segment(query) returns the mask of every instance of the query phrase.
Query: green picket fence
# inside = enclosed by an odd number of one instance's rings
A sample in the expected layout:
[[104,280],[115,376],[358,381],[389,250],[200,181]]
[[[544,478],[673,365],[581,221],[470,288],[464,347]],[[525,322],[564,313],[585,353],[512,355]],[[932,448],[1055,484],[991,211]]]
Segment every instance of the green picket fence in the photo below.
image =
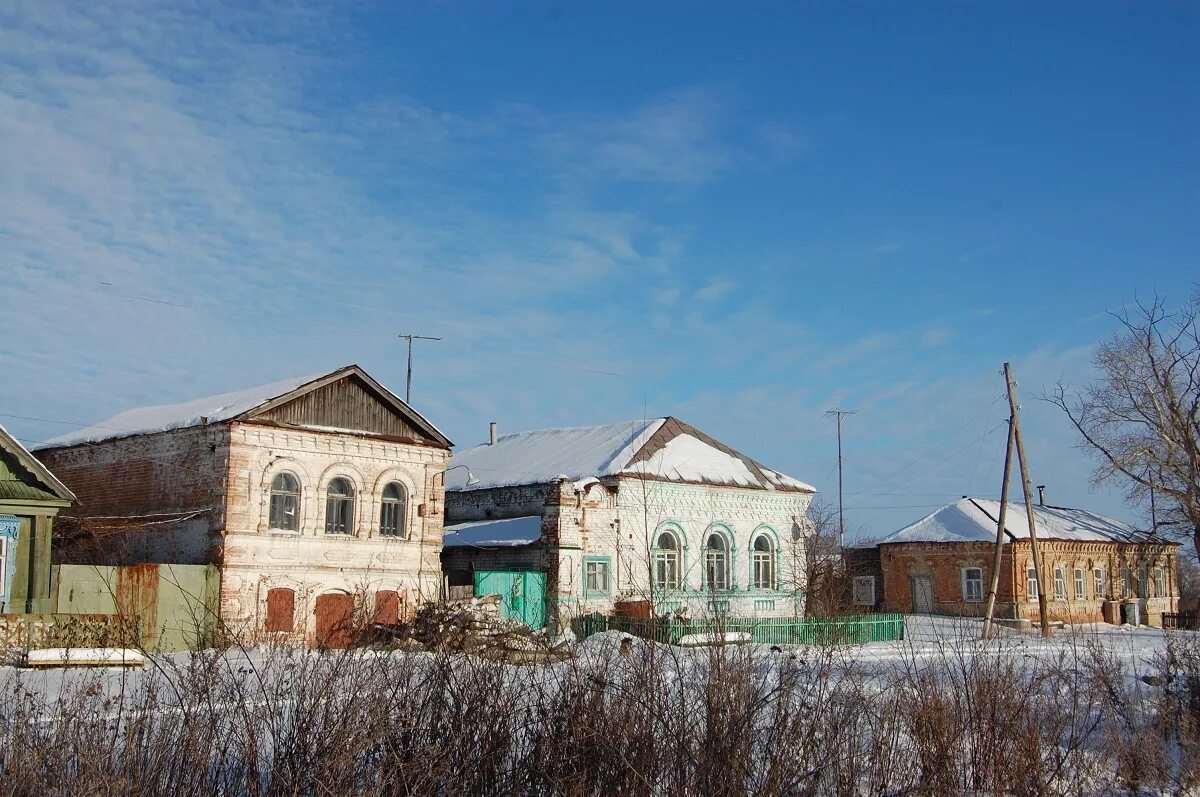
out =
[[685,635],[702,633],[717,634],[733,632],[749,632],[754,642],[768,644],[807,644],[811,645],[850,644],[899,640],[904,638],[906,617],[902,614],[877,614],[803,620],[791,618],[734,618],[694,621],[669,618],[638,619],[593,613],[575,618],[572,623],[573,632],[581,640],[601,631],[614,630],[664,643],[677,644]]

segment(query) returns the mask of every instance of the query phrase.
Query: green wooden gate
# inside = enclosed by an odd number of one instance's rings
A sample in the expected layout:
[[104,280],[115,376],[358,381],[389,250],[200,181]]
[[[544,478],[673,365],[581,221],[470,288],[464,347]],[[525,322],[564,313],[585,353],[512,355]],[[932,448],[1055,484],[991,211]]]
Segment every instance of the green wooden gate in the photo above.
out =
[[503,618],[522,622],[535,630],[546,626],[546,573],[531,571],[475,571],[474,576],[474,588],[476,597],[495,595],[501,596],[501,610]]

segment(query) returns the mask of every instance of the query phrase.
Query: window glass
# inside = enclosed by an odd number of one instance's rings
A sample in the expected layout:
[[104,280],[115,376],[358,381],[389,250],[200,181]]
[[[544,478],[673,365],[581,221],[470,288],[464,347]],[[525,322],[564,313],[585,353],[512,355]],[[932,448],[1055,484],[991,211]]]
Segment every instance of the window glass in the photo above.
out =
[[770,539],[765,535],[760,535],[755,539],[752,552],[752,584],[755,589],[764,589],[771,590],[776,589],[775,566],[775,554]]
[[1056,600],[1066,600],[1067,594],[1067,590],[1065,578],[1065,572],[1062,566],[1056,566],[1054,580],[1054,591]]
[[981,568],[965,568],[963,572],[963,600],[970,602],[977,602],[982,601],[983,596],[982,592],[983,572]]
[[269,528],[290,531],[298,530],[298,517],[300,493],[298,480],[291,474],[285,472],[277,475],[273,480],[270,493],[269,520]]
[[657,549],[654,553],[654,581],[657,588],[663,590],[675,590],[680,588],[680,556],[678,542],[670,532],[665,532],[658,537]]
[[1155,583],[1155,597],[1166,597],[1165,580],[1165,569],[1161,566],[1156,566],[1154,573]]
[[601,560],[585,560],[585,592],[590,593],[600,593],[605,594],[610,591],[609,582],[609,562]]
[[1096,599],[1102,599],[1106,597],[1105,571],[1101,568],[1095,568],[1093,572],[1094,584],[1094,594]]
[[330,483],[327,490],[326,525],[325,532],[331,534],[351,534],[353,529],[354,497],[353,488],[347,479],[341,478],[335,478]]
[[711,534],[707,540],[705,552],[705,588],[715,590],[727,590],[729,586],[729,552],[725,538],[719,534]]
[[1074,593],[1076,599],[1085,599],[1085,576],[1083,568],[1076,568],[1074,571]]
[[402,537],[406,535],[406,492],[403,486],[398,483],[392,482],[385,487],[381,500],[380,523],[380,534],[384,536]]
[[1037,574],[1036,569],[1032,566],[1027,567],[1027,594],[1029,600],[1035,600],[1039,599]]

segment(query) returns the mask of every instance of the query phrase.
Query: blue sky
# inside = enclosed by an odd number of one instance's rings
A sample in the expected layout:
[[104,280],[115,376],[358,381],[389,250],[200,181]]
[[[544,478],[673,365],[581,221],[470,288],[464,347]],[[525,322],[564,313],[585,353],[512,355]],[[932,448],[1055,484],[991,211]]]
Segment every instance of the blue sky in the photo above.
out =
[[868,535],[886,533],[963,494],[997,495],[1004,442],[1001,362],[1011,360],[1019,378],[1035,483],[1048,483],[1050,499],[1134,519],[1116,491],[1092,489],[1089,463],[1059,415],[1034,397],[1056,381],[1087,382],[1091,348],[1114,329],[1106,313],[1156,289],[1181,302],[1198,278],[1200,180],[1200,7],[1186,3],[491,4],[457,3],[301,4],[19,3],[0,6],[0,299],[17,324],[0,346],[0,421],[26,441],[43,439],[136,405],[177,401],[357,362],[398,391],[404,388],[404,332],[444,337],[417,347],[413,402],[462,446],[483,440],[490,419],[507,431],[674,414],[770,465],[836,494],[835,445],[828,407],[855,408],[846,426],[847,526]]

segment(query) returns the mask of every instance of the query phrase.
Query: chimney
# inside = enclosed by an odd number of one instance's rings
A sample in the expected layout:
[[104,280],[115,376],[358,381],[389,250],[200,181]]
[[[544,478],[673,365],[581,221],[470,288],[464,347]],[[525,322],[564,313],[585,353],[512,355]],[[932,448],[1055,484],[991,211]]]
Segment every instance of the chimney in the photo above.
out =
[[1045,506],[1044,491],[1047,485],[1039,485],[1035,488],[1038,490],[1039,500],[1039,506]]
[[491,422],[489,425],[489,445],[496,445],[498,438],[498,428],[496,422]]

